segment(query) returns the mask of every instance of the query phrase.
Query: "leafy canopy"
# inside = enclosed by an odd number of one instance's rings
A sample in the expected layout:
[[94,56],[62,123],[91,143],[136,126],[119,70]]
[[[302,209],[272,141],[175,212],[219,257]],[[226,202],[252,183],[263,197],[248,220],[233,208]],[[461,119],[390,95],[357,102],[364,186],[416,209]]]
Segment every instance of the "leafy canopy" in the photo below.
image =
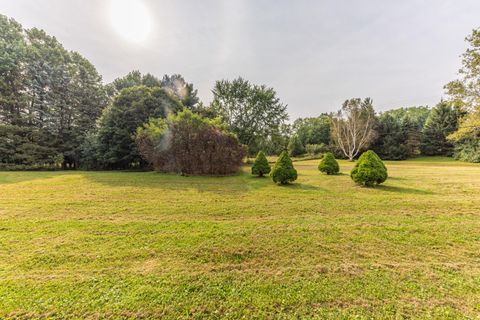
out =
[[141,126],[151,118],[165,118],[168,114],[182,110],[182,103],[163,89],[158,87],[151,88],[144,86],[137,86],[122,90],[110,106],[106,109],[99,121],[99,126],[97,134],[98,142],[98,148],[97,153],[100,157],[101,167],[111,169],[124,169],[136,164],[144,164],[143,160],[140,156],[136,147],[134,139],[134,135],[138,127]]
[[273,88],[269,88],[264,85],[254,85],[240,77],[232,81],[225,80],[217,81],[212,92],[214,97],[212,102],[212,106],[218,114],[222,116],[228,124],[231,131],[236,133],[241,143],[247,145],[251,153],[260,139],[265,139],[278,131],[279,126],[285,122],[288,118],[286,110],[286,105],[281,103]]

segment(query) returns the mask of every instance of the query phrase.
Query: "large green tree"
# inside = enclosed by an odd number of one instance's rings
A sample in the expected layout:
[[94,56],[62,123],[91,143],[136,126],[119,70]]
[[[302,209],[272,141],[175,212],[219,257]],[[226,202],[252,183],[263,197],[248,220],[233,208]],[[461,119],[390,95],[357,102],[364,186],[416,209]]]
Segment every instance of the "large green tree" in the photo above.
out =
[[179,74],[174,74],[170,76],[165,74],[161,82],[162,87],[167,90],[181,101],[184,106],[190,109],[194,109],[199,102],[198,93],[194,88],[192,83],[187,83],[183,77]]
[[480,162],[480,29],[476,29],[465,39],[470,45],[462,57],[462,67],[459,71],[459,79],[451,82],[445,87],[453,105],[460,109],[462,117],[459,122],[458,130],[449,136],[449,140],[455,143],[455,156],[457,159],[474,162]]
[[28,141],[28,130],[26,120],[24,116],[25,105],[24,66],[26,57],[27,45],[22,26],[17,22],[0,14],[0,163],[23,163],[29,161],[29,157],[28,153],[23,152],[22,148]]
[[422,139],[422,130],[430,111],[427,107],[409,107],[389,110],[380,114],[377,118],[377,139],[371,148],[384,159],[391,160],[401,160],[416,156],[420,154],[420,147]]
[[161,87],[162,85],[161,80],[149,73],[143,75],[139,70],[133,70],[126,75],[122,77],[117,78],[111,83],[106,86],[106,88],[111,99],[118,95],[122,89],[130,88],[137,86],[144,86],[152,88],[153,87]]
[[88,130],[92,128],[106,103],[106,98],[101,79],[94,67],[78,53],[68,51],[53,37],[38,29],[23,30],[21,26],[12,20],[0,15],[0,47],[1,70],[0,75],[0,99],[1,103],[0,140],[1,162],[11,165],[42,166],[56,164],[60,164],[64,167],[75,167],[78,162],[80,145]]
[[328,145],[330,142],[331,119],[327,114],[323,114],[318,117],[304,118],[299,118],[294,121],[293,126],[293,130],[300,140],[304,147],[308,144],[321,144]]
[[225,80],[217,81],[213,90],[213,99],[212,106],[219,114],[223,116],[229,126],[230,130],[237,134],[240,142],[248,146],[250,154],[254,153],[261,140],[277,133],[280,127],[288,118],[285,104],[281,103],[276,94],[275,90],[264,85],[255,85],[241,78],[238,78],[232,81]]
[[457,130],[457,125],[459,117],[459,111],[449,103],[443,100],[432,109],[425,123],[423,130],[423,134],[421,148],[422,154],[427,155],[436,155],[451,156],[453,153],[453,144],[447,140],[447,136]]
[[[183,108],[181,102],[165,90],[159,87],[150,88],[145,86],[137,86],[129,88],[123,89],[115,98],[112,104],[105,110],[98,123],[99,127],[96,136],[96,142],[91,140],[87,141],[86,146],[91,153],[85,154],[85,162],[94,163],[101,168],[114,169],[124,169],[136,165],[141,165],[145,164],[136,147],[134,137],[137,128],[141,126],[151,118],[164,118],[172,112],[177,112]],[[92,161],[91,157],[98,157],[98,162]]]

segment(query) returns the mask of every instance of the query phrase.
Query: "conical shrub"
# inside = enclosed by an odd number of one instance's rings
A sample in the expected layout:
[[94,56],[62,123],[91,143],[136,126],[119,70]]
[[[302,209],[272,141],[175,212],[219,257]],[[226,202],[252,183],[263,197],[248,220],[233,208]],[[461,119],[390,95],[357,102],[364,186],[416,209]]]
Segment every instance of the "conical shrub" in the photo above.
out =
[[387,169],[382,161],[376,153],[372,150],[368,150],[362,154],[356,163],[350,174],[352,180],[358,184],[370,187],[374,186],[374,185],[383,183],[388,178]]
[[270,174],[274,182],[278,184],[286,184],[295,181],[297,178],[297,172],[293,165],[291,160],[287,152],[283,151],[276,162]]
[[251,169],[252,174],[261,177],[270,173],[271,169],[265,154],[263,151],[259,151],[257,155],[254,163]]
[[320,171],[329,175],[338,174],[339,172],[339,165],[334,156],[332,152],[329,152],[325,153],[318,167]]

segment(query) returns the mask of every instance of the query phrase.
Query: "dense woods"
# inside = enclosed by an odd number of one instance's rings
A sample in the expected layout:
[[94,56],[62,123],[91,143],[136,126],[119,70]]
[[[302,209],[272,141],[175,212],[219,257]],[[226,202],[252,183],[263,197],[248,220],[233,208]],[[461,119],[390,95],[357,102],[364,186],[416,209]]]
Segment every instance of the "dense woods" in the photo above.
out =
[[[475,29],[467,39],[469,47],[463,56],[459,79],[445,85],[446,97],[431,109],[425,106],[404,107],[375,113],[374,100],[355,98],[346,100],[338,112],[288,122],[287,105],[280,101],[274,89],[265,85],[254,84],[242,78],[216,81],[211,104],[204,104],[198,98],[196,89],[179,74],[158,77],[134,71],[105,85],[95,67],[79,53],[66,50],[55,38],[38,29],[25,29],[12,19],[0,15],[0,169],[7,169],[120,169],[153,167],[162,171],[198,174],[224,174],[236,171],[245,153],[252,156],[263,150],[267,155],[277,155],[287,150],[290,156],[317,156],[331,151],[336,157],[354,160],[365,150],[372,149],[383,159],[401,160],[422,155],[453,156],[460,160],[480,162],[480,31]],[[163,127],[171,137],[168,148],[158,149],[163,140],[154,136],[162,131]],[[193,133],[186,138],[185,132]]]

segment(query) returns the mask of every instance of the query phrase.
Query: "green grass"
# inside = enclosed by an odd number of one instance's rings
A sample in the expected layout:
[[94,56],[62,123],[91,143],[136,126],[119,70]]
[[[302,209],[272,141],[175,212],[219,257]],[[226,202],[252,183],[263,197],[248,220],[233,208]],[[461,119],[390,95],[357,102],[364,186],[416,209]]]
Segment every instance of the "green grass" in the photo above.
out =
[[362,188],[354,185],[348,175],[351,163],[340,161],[342,176],[321,175],[317,170],[318,160],[294,162],[300,176],[294,185],[277,187],[267,178],[253,178],[246,173],[231,177],[185,177],[146,172],[0,172],[0,318],[228,318],[322,318],[342,319],[399,318],[434,319],[480,317],[480,165],[462,163],[440,158],[428,158],[397,162],[387,162],[390,177],[384,185],[374,189]]

